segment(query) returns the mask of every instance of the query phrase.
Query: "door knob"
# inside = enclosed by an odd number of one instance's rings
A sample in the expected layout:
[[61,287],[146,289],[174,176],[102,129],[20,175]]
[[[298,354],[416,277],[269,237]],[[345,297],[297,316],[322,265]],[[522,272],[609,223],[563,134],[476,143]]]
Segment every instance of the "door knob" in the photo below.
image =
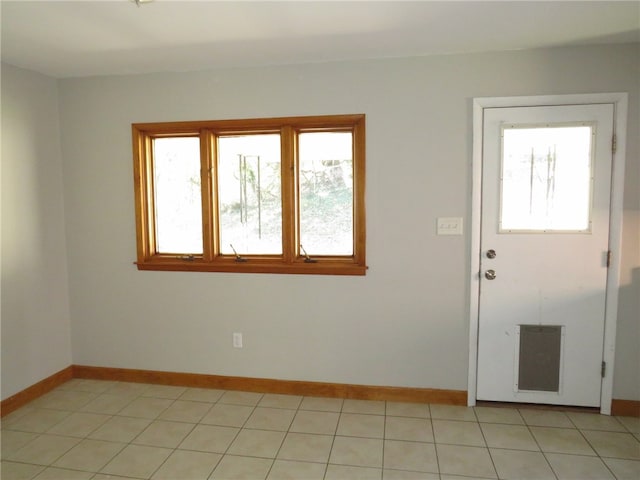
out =
[[485,272],[485,278],[489,280],[494,280],[496,277],[496,273],[494,270],[490,269]]
[[487,250],[486,254],[487,258],[492,259],[496,257],[496,253],[495,250],[491,249],[489,250]]

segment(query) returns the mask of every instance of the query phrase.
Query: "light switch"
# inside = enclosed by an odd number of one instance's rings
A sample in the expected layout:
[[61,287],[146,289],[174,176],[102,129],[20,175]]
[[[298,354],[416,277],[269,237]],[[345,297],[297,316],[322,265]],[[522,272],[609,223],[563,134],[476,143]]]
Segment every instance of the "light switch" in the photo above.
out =
[[462,235],[463,231],[463,217],[441,217],[437,219],[437,235]]

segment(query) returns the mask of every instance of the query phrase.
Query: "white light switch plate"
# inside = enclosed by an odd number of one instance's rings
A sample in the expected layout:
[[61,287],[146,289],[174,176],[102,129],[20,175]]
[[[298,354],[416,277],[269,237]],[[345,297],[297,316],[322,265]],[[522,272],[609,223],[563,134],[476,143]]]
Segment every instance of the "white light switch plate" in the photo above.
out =
[[437,219],[437,235],[462,235],[463,231],[463,217],[441,217]]

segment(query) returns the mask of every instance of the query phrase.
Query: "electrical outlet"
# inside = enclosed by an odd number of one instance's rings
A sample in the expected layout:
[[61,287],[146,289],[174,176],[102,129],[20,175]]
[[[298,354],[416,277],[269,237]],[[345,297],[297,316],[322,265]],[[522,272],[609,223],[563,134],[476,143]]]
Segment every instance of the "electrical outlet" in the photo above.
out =
[[233,347],[236,348],[243,348],[243,338],[242,333],[241,333],[235,332],[237,333],[233,333]]

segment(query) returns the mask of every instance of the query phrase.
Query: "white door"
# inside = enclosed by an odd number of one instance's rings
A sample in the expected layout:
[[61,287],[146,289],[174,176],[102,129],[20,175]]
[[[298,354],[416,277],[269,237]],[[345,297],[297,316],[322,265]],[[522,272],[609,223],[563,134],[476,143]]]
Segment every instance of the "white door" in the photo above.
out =
[[482,400],[589,406],[600,406],[607,269],[614,108],[612,104],[494,108],[485,108],[483,121],[482,200],[479,319],[478,328],[477,399]]

